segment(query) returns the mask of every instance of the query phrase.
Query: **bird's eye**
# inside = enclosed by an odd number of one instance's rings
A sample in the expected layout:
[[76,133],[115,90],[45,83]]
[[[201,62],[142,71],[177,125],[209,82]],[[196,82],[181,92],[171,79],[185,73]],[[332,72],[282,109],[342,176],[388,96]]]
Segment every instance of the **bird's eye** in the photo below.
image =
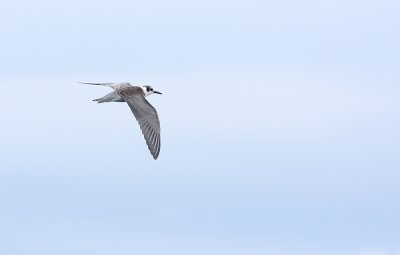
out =
[[146,89],[148,93],[150,90],[150,88],[148,87]]

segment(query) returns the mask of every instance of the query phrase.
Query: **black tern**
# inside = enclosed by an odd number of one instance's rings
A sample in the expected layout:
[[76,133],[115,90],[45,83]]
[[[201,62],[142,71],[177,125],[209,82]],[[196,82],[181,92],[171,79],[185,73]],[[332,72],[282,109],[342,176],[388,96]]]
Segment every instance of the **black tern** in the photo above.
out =
[[154,90],[152,87],[147,85],[143,86],[132,86],[129,82],[117,83],[89,83],[79,82],[82,84],[107,86],[115,90],[101,98],[92,100],[98,103],[111,102],[126,102],[130,108],[138,123],[146,141],[146,143],[154,159],[158,158],[160,151],[160,124],[158,115],[156,109],[145,99],[148,95],[155,94],[163,94]]

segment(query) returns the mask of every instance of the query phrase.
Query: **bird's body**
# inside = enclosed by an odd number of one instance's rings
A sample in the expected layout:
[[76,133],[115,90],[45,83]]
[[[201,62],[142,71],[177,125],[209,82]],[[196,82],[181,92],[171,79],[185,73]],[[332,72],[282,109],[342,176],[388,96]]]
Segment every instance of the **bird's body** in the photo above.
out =
[[122,83],[84,83],[82,84],[99,85],[111,87],[114,91],[101,98],[92,100],[99,103],[112,102],[126,102],[137,120],[139,124],[149,149],[154,159],[158,158],[160,150],[160,123],[156,109],[144,98],[147,96],[153,94],[161,94],[160,92],[154,91],[152,87],[148,86],[133,86],[129,83],[126,82]]

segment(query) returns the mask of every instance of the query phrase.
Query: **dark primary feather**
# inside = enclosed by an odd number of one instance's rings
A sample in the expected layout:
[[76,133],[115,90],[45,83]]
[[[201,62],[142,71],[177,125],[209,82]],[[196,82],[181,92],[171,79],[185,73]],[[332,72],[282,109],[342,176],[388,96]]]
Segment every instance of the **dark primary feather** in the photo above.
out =
[[160,151],[160,124],[157,112],[153,106],[145,99],[143,91],[140,87],[131,87],[118,90],[119,95],[126,101],[139,124],[145,139],[148,147],[154,159],[158,158]]

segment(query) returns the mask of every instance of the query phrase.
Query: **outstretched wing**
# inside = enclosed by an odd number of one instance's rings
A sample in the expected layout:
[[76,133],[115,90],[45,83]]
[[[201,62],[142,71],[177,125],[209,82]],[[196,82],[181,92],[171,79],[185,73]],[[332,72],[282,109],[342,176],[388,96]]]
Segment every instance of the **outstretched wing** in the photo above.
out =
[[140,87],[133,86],[131,87],[118,90],[119,95],[125,100],[129,106],[132,112],[137,120],[139,124],[145,139],[148,147],[154,159],[157,159],[160,151],[160,124],[157,112],[155,108],[145,99],[143,91]]
[[126,82],[118,83],[90,83],[80,82],[78,83],[89,85],[93,85],[106,86],[110,87],[115,90],[120,89],[126,88],[133,87],[130,83]]

